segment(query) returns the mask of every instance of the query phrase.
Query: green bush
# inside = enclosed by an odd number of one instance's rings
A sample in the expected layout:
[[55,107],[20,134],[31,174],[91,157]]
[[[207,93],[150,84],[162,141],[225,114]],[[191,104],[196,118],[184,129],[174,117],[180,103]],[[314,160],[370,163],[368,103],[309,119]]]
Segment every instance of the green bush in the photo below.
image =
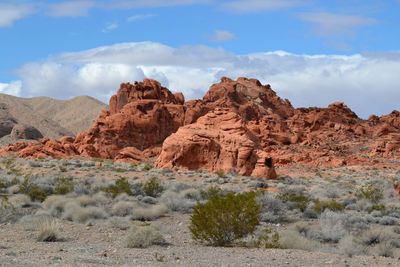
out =
[[163,188],[160,182],[156,177],[151,177],[143,186],[143,191],[147,196],[156,197],[163,191]]
[[366,199],[373,203],[377,204],[378,203],[383,199],[383,191],[382,189],[371,184],[361,186],[357,192],[357,197],[359,197],[361,199]]
[[19,185],[19,188],[18,193],[24,194],[29,196],[30,197],[32,201],[37,201],[35,200],[42,202],[46,199],[47,195],[47,193],[38,186],[32,183],[28,177],[25,177],[24,181]]
[[112,195],[113,198],[120,194],[125,193],[129,195],[132,195],[131,187],[126,177],[122,177],[117,180],[116,180],[115,184],[108,187],[104,189],[104,191]]
[[290,202],[295,203],[297,208],[300,209],[301,212],[304,212],[311,200],[312,199],[308,196],[302,193],[296,193],[298,194],[292,193],[279,193],[276,197],[284,202]]
[[207,200],[215,196],[219,196],[223,195],[223,191],[220,188],[213,186],[205,190],[201,190],[200,193],[202,199]]
[[206,243],[217,246],[226,246],[231,244],[235,241],[248,235],[253,233],[259,224],[260,206],[256,200],[256,193],[252,192],[237,194],[230,192],[225,195],[225,196],[217,194],[210,197],[206,203],[197,203],[193,210],[193,213],[191,217],[191,223],[189,227],[192,234],[193,239],[197,241]]
[[55,194],[64,195],[73,191],[74,189],[74,185],[72,179],[72,178],[61,177],[57,179],[55,186],[54,192]]
[[318,213],[322,213],[323,211],[327,209],[333,211],[341,211],[344,209],[344,205],[334,200],[325,201],[315,200],[314,203],[314,211]]

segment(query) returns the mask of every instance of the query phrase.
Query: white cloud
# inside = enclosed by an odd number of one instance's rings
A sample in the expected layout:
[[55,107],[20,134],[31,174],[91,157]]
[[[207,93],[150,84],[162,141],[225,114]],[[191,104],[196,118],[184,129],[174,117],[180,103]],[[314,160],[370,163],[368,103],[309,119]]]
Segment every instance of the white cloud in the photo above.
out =
[[65,98],[84,94],[93,96],[107,102],[109,96],[117,90],[121,82],[140,80],[145,76],[158,79],[173,91],[183,91],[187,99],[200,98],[211,84],[218,81],[221,76],[237,77],[242,76],[259,78],[263,83],[270,83],[280,96],[289,99],[296,106],[326,106],[333,101],[343,101],[361,116],[366,117],[372,113],[380,114],[387,113],[394,109],[399,109],[400,91],[398,87],[398,73],[400,73],[400,53],[354,55],[350,56],[332,55],[298,55],[281,51],[243,55],[235,55],[224,50],[202,46],[171,47],[158,43],[144,42],[142,43],[125,43],[101,47],[79,52],[61,54],[44,62],[30,63],[20,68],[19,73],[22,82],[21,95],[26,96],[46,95],[61,98]]
[[141,20],[149,19],[154,17],[157,15],[153,14],[135,14],[137,15],[133,15],[127,18],[127,21],[130,22]]
[[300,15],[300,18],[305,21],[309,22],[313,24],[317,33],[321,35],[344,35],[352,34],[355,28],[370,25],[377,23],[378,22],[374,19],[362,16],[338,14],[323,12],[317,13],[304,13]]
[[230,41],[234,39],[235,39],[235,35],[231,32],[222,30],[215,30],[213,35],[209,38],[212,40],[218,42],[223,42]]
[[115,22],[111,22],[113,23],[108,23],[104,29],[103,30],[104,33],[108,33],[115,30],[119,27],[119,24]]
[[70,1],[67,1],[48,5],[47,8],[47,14],[54,17],[74,17],[85,16],[89,13],[90,9],[94,7],[95,5],[95,1],[85,0],[74,0]]
[[12,95],[17,96],[19,96],[21,92],[21,88],[22,84],[21,81],[13,81],[9,83],[0,83],[0,92],[3,93]]
[[272,11],[291,8],[304,4],[307,1],[301,0],[233,0],[235,1],[230,1],[222,5],[223,8],[234,12],[240,13],[255,12],[268,11]]
[[35,12],[35,8],[31,5],[25,4],[1,4],[0,2],[0,27],[4,27],[11,26],[14,22],[23,18]]

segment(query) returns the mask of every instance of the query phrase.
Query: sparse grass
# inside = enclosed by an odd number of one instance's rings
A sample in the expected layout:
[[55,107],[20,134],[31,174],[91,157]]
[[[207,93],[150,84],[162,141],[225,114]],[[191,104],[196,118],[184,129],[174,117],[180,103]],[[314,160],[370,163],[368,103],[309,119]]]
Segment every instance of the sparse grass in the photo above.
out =
[[158,229],[153,226],[149,225],[140,226],[136,225],[133,225],[127,234],[126,241],[126,247],[131,248],[145,248],[149,247],[153,245],[162,245],[166,244],[166,242],[164,238]]

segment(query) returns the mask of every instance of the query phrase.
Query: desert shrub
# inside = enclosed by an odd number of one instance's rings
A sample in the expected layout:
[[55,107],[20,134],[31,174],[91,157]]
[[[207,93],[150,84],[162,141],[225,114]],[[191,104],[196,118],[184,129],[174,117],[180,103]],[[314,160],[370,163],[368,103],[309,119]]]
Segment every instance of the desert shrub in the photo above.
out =
[[164,238],[158,229],[153,226],[149,225],[141,226],[133,225],[130,229],[127,235],[126,240],[126,246],[129,248],[146,248],[152,245],[162,245],[166,244],[166,242]]
[[270,249],[275,248],[281,248],[279,241],[280,237],[279,233],[276,231],[275,231],[268,227],[267,227],[261,232],[263,233],[259,236],[255,242],[255,246],[259,248],[266,248]]
[[121,230],[126,230],[131,227],[131,223],[129,219],[130,218],[125,217],[121,217],[115,216],[110,218],[109,217],[109,222],[113,227],[118,229]]
[[322,235],[325,242],[332,242],[334,243],[338,242],[341,238],[345,236],[346,232],[345,225],[347,217],[345,214],[337,213],[327,210],[321,214],[319,221],[320,226]]
[[150,205],[145,207],[141,207],[139,206],[133,209],[132,216],[130,217],[134,220],[147,221],[151,221],[156,219],[162,216],[168,212],[168,209],[166,205],[162,204],[158,204],[156,205]]
[[28,195],[22,194],[14,194],[16,195],[12,195],[8,198],[8,202],[15,208],[19,208],[28,206],[31,204],[31,200]]
[[392,242],[390,241],[385,241],[375,246],[377,247],[373,250],[373,254],[376,254],[377,256],[386,257],[393,257],[394,255],[394,247]]
[[132,195],[132,193],[130,185],[126,177],[122,177],[117,180],[116,181],[114,185],[110,185],[110,186],[104,189],[104,191],[112,195],[113,198],[122,193],[125,193],[129,195]]
[[152,169],[153,169],[153,165],[149,163],[145,163],[142,168],[143,171],[148,171]]
[[157,198],[156,198],[149,196],[144,196],[146,197],[142,197],[140,201],[147,204],[157,204],[158,202]]
[[221,169],[217,170],[215,173],[218,177],[223,178],[225,177],[225,172]]
[[48,213],[52,215],[53,216],[59,216],[64,212],[65,206],[67,203],[73,201],[73,200],[62,195],[53,195],[46,198],[46,199],[43,203],[43,208],[48,211]]
[[65,210],[62,216],[65,219],[70,220],[76,222],[83,223],[89,220],[90,219],[103,219],[108,217],[107,213],[102,209],[98,207],[80,207],[78,203],[74,202],[69,202],[65,204]]
[[311,198],[307,195],[303,193],[279,193],[276,197],[286,203],[289,202],[289,203],[293,203],[295,208],[297,208],[302,212],[304,212],[308,205],[311,201]]
[[135,206],[136,205],[132,202],[124,201],[119,201],[113,205],[111,209],[111,213],[116,216],[126,216],[132,213],[133,210]]
[[46,199],[47,195],[47,193],[38,186],[32,183],[28,177],[25,177],[23,182],[19,185],[18,189],[18,193],[24,194],[28,195],[31,199],[33,201],[37,201],[35,200],[42,202]]
[[399,221],[398,219],[390,216],[383,216],[381,219],[380,217],[379,224],[384,225],[397,225]]
[[239,194],[229,193],[224,196],[218,195],[212,196],[205,204],[197,203],[193,211],[191,218],[191,223],[189,227],[194,240],[207,243],[218,246],[224,246],[229,245],[234,241],[253,233],[259,223],[260,206],[256,200],[256,195],[253,191]]
[[184,190],[182,193],[178,193],[171,191],[165,191],[160,198],[160,201],[165,204],[166,204],[168,208],[172,211],[177,211],[185,213],[187,213],[191,212],[196,202],[190,199],[185,198]]
[[313,208],[315,212],[320,213],[327,209],[327,210],[336,211],[342,211],[344,208],[343,204],[340,203],[334,200],[322,201],[321,201],[317,199],[317,200],[314,201],[314,206]]
[[151,177],[147,182],[143,184],[143,191],[147,196],[156,197],[163,191],[163,188],[160,182],[156,177]]
[[72,180],[72,178],[61,177],[56,180],[54,191],[54,194],[63,195],[67,194],[73,191],[74,191],[74,184]]
[[361,199],[366,199],[375,204],[380,202],[383,198],[383,190],[380,188],[372,184],[368,184],[363,186],[358,189],[356,195]]
[[224,193],[220,188],[213,186],[211,187],[210,187],[206,190],[201,190],[200,193],[202,199],[207,200],[214,197],[222,196]]
[[279,233],[280,237],[279,241],[281,248],[286,249],[297,249],[309,251],[313,251],[320,247],[320,243],[316,241],[308,239],[304,235],[300,234],[297,230],[293,229],[289,229]]
[[362,254],[363,248],[360,244],[358,244],[354,241],[354,237],[351,235],[347,235],[341,239],[338,243],[338,248],[339,252],[350,257],[353,257],[351,256]]
[[59,224],[55,219],[51,218],[45,218],[37,222],[36,228],[38,232],[37,235],[37,241],[42,242],[54,242],[58,240],[57,233],[59,229]]
[[276,198],[270,194],[259,194],[257,198],[258,203],[260,203],[261,207],[261,211],[260,220],[266,222],[275,223],[287,221],[287,212],[286,207],[282,200]]
[[386,206],[383,204],[374,204],[367,209],[369,211],[367,212],[380,211],[384,211],[386,210]]

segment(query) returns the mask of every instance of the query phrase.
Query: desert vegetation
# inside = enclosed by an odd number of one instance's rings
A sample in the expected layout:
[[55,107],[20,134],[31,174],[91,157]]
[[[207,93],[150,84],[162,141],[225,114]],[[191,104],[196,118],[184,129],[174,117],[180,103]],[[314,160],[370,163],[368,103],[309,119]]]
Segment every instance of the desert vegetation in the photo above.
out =
[[[19,226],[28,233],[32,242],[47,243],[68,243],[80,236],[69,236],[66,226],[75,225],[89,227],[98,225],[121,235],[121,246],[126,249],[139,249],[162,246],[174,246],[176,242],[174,235],[180,235],[163,224],[165,220],[176,220],[185,230],[185,242],[197,246],[207,246],[240,247],[270,249],[291,249],[332,253],[345,256],[368,255],[400,259],[400,207],[399,196],[392,185],[400,178],[398,170],[386,170],[379,173],[372,169],[364,171],[362,175],[349,169],[331,170],[320,170],[317,177],[296,177],[282,176],[277,180],[262,180],[230,173],[222,175],[216,173],[166,170],[150,168],[151,164],[134,165],[103,160],[57,160],[51,159],[35,160],[4,158],[0,161],[1,170],[0,187],[1,200],[0,223]],[[157,261],[165,258],[158,254]]]

